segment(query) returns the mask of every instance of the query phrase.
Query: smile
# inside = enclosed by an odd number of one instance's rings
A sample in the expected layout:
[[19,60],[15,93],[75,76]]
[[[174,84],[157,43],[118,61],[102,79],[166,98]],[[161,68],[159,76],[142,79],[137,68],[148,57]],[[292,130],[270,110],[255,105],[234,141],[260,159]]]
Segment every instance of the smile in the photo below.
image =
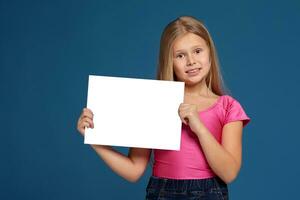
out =
[[201,68],[196,68],[192,69],[185,71],[189,76],[193,76],[197,75],[200,71]]

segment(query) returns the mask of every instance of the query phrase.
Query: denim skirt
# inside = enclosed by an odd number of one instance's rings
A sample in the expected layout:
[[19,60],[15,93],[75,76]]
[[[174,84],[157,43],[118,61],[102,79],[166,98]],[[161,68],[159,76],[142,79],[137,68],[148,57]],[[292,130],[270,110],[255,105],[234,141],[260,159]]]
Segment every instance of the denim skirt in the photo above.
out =
[[204,179],[174,179],[162,178],[151,176],[148,183],[146,190],[146,200],[228,200],[228,189],[227,184],[222,181],[219,177],[216,177]]

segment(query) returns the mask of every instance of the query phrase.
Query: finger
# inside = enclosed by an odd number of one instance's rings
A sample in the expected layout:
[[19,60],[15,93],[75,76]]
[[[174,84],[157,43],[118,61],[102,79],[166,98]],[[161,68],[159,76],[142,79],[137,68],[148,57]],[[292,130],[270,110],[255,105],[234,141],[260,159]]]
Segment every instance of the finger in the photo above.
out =
[[181,103],[179,107],[185,107],[190,105],[191,104]]
[[91,119],[94,115],[92,111],[88,109],[84,109],[82,113],[82,115],[91,117]]
[[184,107],[188,107],[193,105],[195,104],[185,103],[181,103],[180,106]]
[[183,104],[179,106],[178,110],[186,110],[191,108],[193,106],[190,104]]
[[189,108],[181,108],[178,112],[180,116],[182,116],[186,117],[191,113],[191,109]]
[[92,119],[94,115],[91,111],[91,110],[84,109],[82,113],[80,118],[88,117]]
[[85,122],[81,123],[77,128],[77,129],[81,134],[82,135],[86,134],[85,133],[85,128],[89,126],[89,124]]
[[185,112],[181,111],[180,113],[179,111],[179,116],[182,122],[186,125],[188,125],[188,118]]
[[189,107],[183,107],[179,109],[179,112],[187,112],[191,110],[191,108]]
[[82,129],[89,128],[90,128],[90,124],[87,122],[82,122],[81,127]]
[[180,105],[178,109],[178,112],[181,112],[186,110],[190,108],[189,107],[185,105]]
[[85,128],[90,126],[88,122],[87,122],[82,121],[78,124],[77,128],[80,132],[83,128],[84,131]]
[[81,119],[81,121],[89,124],[89,127],[94,128],[94,125],[93,120],[87,117],[85,117]]

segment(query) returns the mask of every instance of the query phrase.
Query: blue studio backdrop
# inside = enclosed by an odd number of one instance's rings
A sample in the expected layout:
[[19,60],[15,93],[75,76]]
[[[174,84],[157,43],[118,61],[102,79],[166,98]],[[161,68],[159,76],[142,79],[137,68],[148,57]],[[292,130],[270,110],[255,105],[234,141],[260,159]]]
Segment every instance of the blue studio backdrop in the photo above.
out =
[[[243,165],[237,179],[229,185],[231,199],[239,200],[266,199],[296,199],[298,195],[298,186],[300,163],[298,153],[299,139],[299,86],[300,63],[299,59],[300,33],[300,0],[273,1],[259,0],[239,1],[179,1],[175,0],[157,1],[83,1],[78,0],[68,1],[53,0],[43,1],[18,1],[0,0],[0,101],[1,109],[0,122],[1,126],[0,165],[0,199],[71,199],[75,200],[88,199],[144,199],[145,189],[151,170],[150,165],[143,177],[136,183],[130,183],[113,173],[96,154],[89,145],[83,144],[83,138],[76,130],[76,124],[82,108],[86,106],[88,74],[136,78],[155,79],[160,36],[164,27],[172,20],[182,15],[191,15],[205,22],[216,44],[225,82],[231,91],[232,96],[239,100],[252,120],[244,130],[243,145]],[[116,148],[126,154],[129,148]]]

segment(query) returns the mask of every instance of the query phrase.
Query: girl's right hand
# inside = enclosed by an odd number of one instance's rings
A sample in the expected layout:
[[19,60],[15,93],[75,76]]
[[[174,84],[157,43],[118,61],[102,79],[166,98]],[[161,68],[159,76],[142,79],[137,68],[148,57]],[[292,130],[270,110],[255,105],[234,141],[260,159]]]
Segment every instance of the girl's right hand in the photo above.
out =
[[85,129],[85,127],[90,128],[94,128],[93,118],[93,114],[91,110],[87,108],[84,108],[78,120],[77,125],[77,130],[82,134],[80,135],[84,135]]

